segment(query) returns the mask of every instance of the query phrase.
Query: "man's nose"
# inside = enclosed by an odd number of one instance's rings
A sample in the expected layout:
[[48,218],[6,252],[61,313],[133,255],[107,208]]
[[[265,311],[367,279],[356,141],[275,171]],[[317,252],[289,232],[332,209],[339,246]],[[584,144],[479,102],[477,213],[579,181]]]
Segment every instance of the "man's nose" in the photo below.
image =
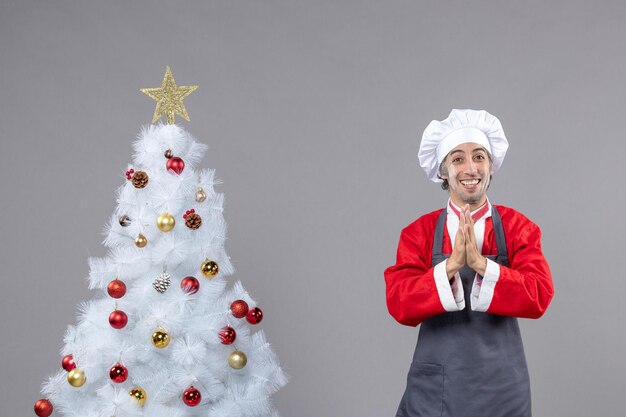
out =
[[470,160],[468,166],[468,171],[472,173],[476,173],[478,171],[477,169],[477,165],[474,161]]

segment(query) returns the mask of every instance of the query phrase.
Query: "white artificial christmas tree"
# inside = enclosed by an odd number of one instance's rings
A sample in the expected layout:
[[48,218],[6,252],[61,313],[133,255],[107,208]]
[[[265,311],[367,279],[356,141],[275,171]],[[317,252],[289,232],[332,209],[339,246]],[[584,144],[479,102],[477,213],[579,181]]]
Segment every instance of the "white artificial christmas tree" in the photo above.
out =
[[89,258],[89,287],[99,292],[95,298],[80,305],[77,324],[68,328],[64,338],[62,369],[44,383],[42,391],[46,397],[34,404],[37,416],[49,416],[53,408],[66,417],[119,417],[134,416],[167,417],[197,416],[230,417],[277,416],[269,397],[286,383],[286,377],[262,331],[252,327],[262,320],[262,312],[240,283],[227,279],[235,272],[224,249],[226,226],[223,215],[223,194],[216,192],[214,170],[195,170],[207,149],[173,121],[175,113],[188,120],[182,100],[197,87],[177,86],[168,66],[161,89],[141,89],[157,101],[153,124],[164,114],[169,123],[145,126],[134,144],[133,164],[128,167],[125,184],[118,190],[117,207],[105,229],[106,258]]

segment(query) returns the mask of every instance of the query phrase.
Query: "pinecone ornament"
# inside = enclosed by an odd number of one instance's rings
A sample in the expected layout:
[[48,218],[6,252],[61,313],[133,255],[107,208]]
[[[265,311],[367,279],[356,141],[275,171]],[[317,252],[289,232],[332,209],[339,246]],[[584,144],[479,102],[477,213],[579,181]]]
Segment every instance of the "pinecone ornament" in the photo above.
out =
[[185,225],[190,228],[196,230],[194,229],[198,229],[201,226],[202,222],[202,217],[197,214],[196,214],[194,209],[191,209],[186,211],[185,215],[182,216],[185,220]]
[[140,189],[145,187],[147,184],[149,180],[149,178],[147,173],[142,171],[136,171],[132,176],[132,182],[135,187]]
[[156,291],[160,293],[164,293],[169,287],[171,283],[171,277],[170,275],[166,273],[162,273],[159,277],[157,277],[153,283],[153,286]]

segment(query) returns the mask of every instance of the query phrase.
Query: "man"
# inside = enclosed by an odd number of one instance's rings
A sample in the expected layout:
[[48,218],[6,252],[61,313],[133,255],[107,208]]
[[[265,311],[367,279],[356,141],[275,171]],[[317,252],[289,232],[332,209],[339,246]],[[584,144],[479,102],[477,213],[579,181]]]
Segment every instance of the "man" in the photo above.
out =
[[398,322],[411,326],[421,325],[413,360],[408,374],[406,390],[395,417],[449,416],[454,417],[527,417],[531,415],[530,384],[517,318],[540,318],[546,310],[553,296],[553,286],[549,267],[542,253],[540,228],[514,209],[490,203],[486,194],[492,175],[502,164],[508,145],[499,120],[485,111],[454,109],[444,121],[432,121],[423,134],[418,157],[430,180],[441,183],[450,193],[447,207],[424,215],[402,230],[395,264],[385,270],[387,307],[390,313]]

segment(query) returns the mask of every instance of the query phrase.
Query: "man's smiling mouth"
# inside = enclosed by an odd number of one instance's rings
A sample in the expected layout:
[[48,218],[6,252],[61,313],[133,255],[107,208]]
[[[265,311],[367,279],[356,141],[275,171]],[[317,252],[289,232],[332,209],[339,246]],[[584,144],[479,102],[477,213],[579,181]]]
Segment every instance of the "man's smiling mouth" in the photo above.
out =
[[478,184],[481,180],[479,179],[472,179],[468,180],[460,180],[460,183],[465,186],[474,186]]

